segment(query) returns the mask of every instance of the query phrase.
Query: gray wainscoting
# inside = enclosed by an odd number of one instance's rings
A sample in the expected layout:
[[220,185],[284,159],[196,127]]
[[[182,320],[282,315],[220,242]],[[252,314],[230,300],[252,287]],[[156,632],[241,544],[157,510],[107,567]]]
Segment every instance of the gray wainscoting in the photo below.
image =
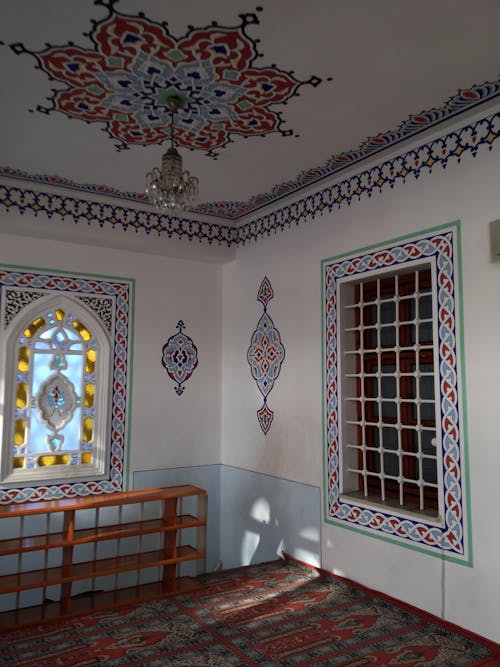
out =
[[300,560],[316,566],[321,566],[321,493],[318,487],[230,466],[218,465],[208,465],[180,468],[134,472],[134,489],[189,483],[205,488],[208,494],[207,571],[212,571],[220,560],[224,569],[276,559],[283,551]]

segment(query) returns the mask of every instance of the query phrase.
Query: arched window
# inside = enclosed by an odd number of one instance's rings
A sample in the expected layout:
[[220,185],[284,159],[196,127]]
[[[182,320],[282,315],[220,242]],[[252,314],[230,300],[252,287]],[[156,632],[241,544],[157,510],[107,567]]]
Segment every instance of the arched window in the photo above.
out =
[[81,302],[65,295],[42,297],[20,311],[12,320],[7,328],[2,352],[5,383],[1,477],[2,484],[25,486],[86,479],[102,479],[108,474],[109,460],[109,436],[111,339],[97,316]]

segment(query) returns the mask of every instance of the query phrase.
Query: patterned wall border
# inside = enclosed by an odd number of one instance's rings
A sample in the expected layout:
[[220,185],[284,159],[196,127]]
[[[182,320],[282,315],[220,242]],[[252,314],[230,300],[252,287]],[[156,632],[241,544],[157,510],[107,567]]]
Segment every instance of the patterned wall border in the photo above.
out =
[[76,223],[97,224],[102,227],[106,224],[112,227],[187,239],[230,246],[242,245],[311,220],[317,216],[341,206],[382,191],[384,187],[405,183],[410,176],[416,178],[438,166],[445,168],[452,159],[459,161],[466,154],[476,156],[480,148],[486,146],[491,150],[494,142],[500,137],[500,111],[490,116],[452,131],[445,135],[316,192],[238,227],[185,218],[168,217],[148,210],[132,209],[105,203],[88,201],[45,192],[37,192],[4,185],[0,183],[0,204],[7,210],[29,211],[35,214],[44,213],[49,217],[70,218]]
[[238,228],[238,243],[243,244],[313,219],[317,216],[358,200],[364,195],[371,196],[382,191],[384,187],[405,183],[410,176],[417,178],[425,172],[431,172],[436,167],[446,168],[449,162],[455,158],[459,163],[464,154],[470,154],[475,157],[480,147],[487,146],[491,151],[493,143],[500,137],[500,112],[450,132],[443,136],[332,185],[317,191],[293,203],[277,209]]
[[78,273],[72,274],[45,271],[41,269],[0,265],[0,299],[4,289],[19,287],[29,290],[62,293],[81,298],[93,297],[98,298],[107,297],[113,300],[114,306],[112,369],[112,383],[110,449],[110,463],[108,479],[96,481],[81,481],[21,488],[0,488],[0,503],[34,501],[117,492],[124,490],[125,460],[127,447],[129,379],[131,372],[130,350],[132,346],[133,326],[133,302],[135,283],[134,279],[91,275]]
[[[394,131],[382,133],[363,142],[358,149],[332,156],[326,164],[301,172],[297,178],[277,185],[269,192],[253,196],[247,201],[221,201],[202,203],[192,211],[230,221],[237,221],[265,206],[272,204],[305,188],[336,175],[358,163],[421,133],[436,127],[441,123],[499,97],[500,93],[500,81],[487,82],[459,92],[450,98],[442,108],[425,111],[411,116]],[[139,202],[145,202],[144,193],[122,192],[104,185],[80,184],[56,176],[32,175],[4,165],[0,170],[0,175],[27,181],[66,188]]]
[[[472,565],[472,552],[468,484],[467,433],[465,413],[465,391],[460,304],[461,282],[460,255],[460,224],[455,224],[427,231],[337,257],[322,261],[324,381],[325,486],[326,520],[331,523],[356,530],[462,564]],[[438,309],[438,347],[441,418],[442,471],[443,483],[440,491],[444,514],[439,521],[399,513],[393,508],[377,507],[341,496],[339,424],[340,419],[338,363],[339,353],[337,302],[338,293],[337,282],[344,277],[364,274],[385,267],[399,267],[415,260],[434,258]]]

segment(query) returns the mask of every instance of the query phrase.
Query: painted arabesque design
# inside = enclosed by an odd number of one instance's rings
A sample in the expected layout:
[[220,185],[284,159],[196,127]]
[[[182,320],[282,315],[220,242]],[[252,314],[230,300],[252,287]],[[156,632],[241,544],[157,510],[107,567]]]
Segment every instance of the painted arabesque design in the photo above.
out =
[[273,321],[267,311],[267,305],[274,295],[271,284],[266,275],[261,283],[257,296],[257,300],[262,303],[264,311],[251,338],[251,342],[247,352],[247,359],[250,366],[251,373],[264,399],[263,405],[257,412],[258,421],[262,430],[266,435],[269,430],[275,413],[267,406],[267,398],[280,372],[285,355],[285,349],[281,341],[280,334]]
[[[400,186],[411,178],[416,178],[439,167],[444,169],[453,161],[460,162],[465,155],[475,157],[480,149],[486,147],[490,150],[500,137],[500,111],[478,121],[453,130],[440,137],[325,187],[237,227],[192,218],[161,215],[151,210],[133,208],[76,198],[66,195],[8,186],[0,183],[0,203],[6,210],[29,211],[36,216],[43,212],[48,218],[69,219],[75,223],[104,226],[120,229],[186,239],[231,246],[242,245],[297,225],[305,223],[324,213],[359,200],[364,196],[370,197],[388,187]],[[26,180],[25,176],[11,170],[0,168],[0,177]],[[42,179],[36,183],[47,183]],[[51,183],[60,186],[58,182]]]
[[279,69],[274,65],[259,67],[255,65],[256,58],[261,55],[246,28],[259,22],[256,13],[240,14],[241,24],[235,27],[223,27],[214,22],[209,27],[191,27],[183,37],[177,38],[170,33],[167,22],[158,23],[147,18],[143,13],[133,16],[122,14],[115,9],[118,0],[96,0],[94,4],[106,7],[109,11],[105,19],[92,21],[93,27],[88,36],[93,44],[93,50],[70,43],[64,46],[49,46],[41,51],[33,51],[19,43],[10,45],[16,54],[28,53],[35,57],[39,68],[53,80],[66,84],[66,89],[54,90],[48,106],[38,105],[37,110],[46,113],[57,111],[84,121],[104,123],[107,134],[116,141],[118,149],[162,143],[170,137],[168,98],[174,94],[182,97],[187,103],[176,119],[176,140],[179,145],[206,152],[213,156],[230,142],[232,134],[247,137],[279,132],[285,137],[294,131],[282,129],[283,120],[275,107],[295,96],[299,88],[306,83],[316,86],[322,81],[314,75],[308,81],[299,81],[290,73]]
[[[467,512],[467,435],[461,406],[465,401],[462,391],[460,336],[459,303],[459,278],[457,274],[459,238],[459,225],[433,230],[418,236],[393,242],[362,253],[323,261],[323,286],[324,330],[326,486],[326,519],[345,527],[355,528],[376,536],[397,541],[447,559],[467,564],[471,564],[470,540]],[[443,474],[443,516],[434,521],[424,515],[417,517],[399,513],[391,507],[376,509],[341,495],[341,465],[339,381],[338,281],[345,277],[363,275],[375,270],[392,267],[397,268],[420,259],[431,259],[435,261],[435,274],[437,293],[438,368],[440,385],[441,431],[440,437]]]
[[184,333],[185,325],[183,321],[179,320],[177,324],[177,333],[170,337],[162,349],[162,364],[166,370],[168,375],[176,384],[175,390],[177,395],[181,396],[185,388],[184,384],[192,375],[198,364],[198,350],[192,339]]

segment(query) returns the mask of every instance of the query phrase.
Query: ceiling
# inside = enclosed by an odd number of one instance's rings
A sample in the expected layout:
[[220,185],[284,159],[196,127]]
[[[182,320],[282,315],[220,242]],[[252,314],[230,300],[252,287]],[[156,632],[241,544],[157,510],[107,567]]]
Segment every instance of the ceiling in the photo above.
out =
[[169,131],[165,100],[175,89],[187,97],[187,106],[176,115],[176,136],[186,168],[200,179],[199,212],[214,215],[235,224],[260,208],[453,117],[470,112],[500,96],[500,2],[496,0],[320,0],[261,0],[262,7],[247,0],[119,0],[2,0],[0,76],[3,95],[0,110],[0,174],[144,202],[145,173],[160,163]]

